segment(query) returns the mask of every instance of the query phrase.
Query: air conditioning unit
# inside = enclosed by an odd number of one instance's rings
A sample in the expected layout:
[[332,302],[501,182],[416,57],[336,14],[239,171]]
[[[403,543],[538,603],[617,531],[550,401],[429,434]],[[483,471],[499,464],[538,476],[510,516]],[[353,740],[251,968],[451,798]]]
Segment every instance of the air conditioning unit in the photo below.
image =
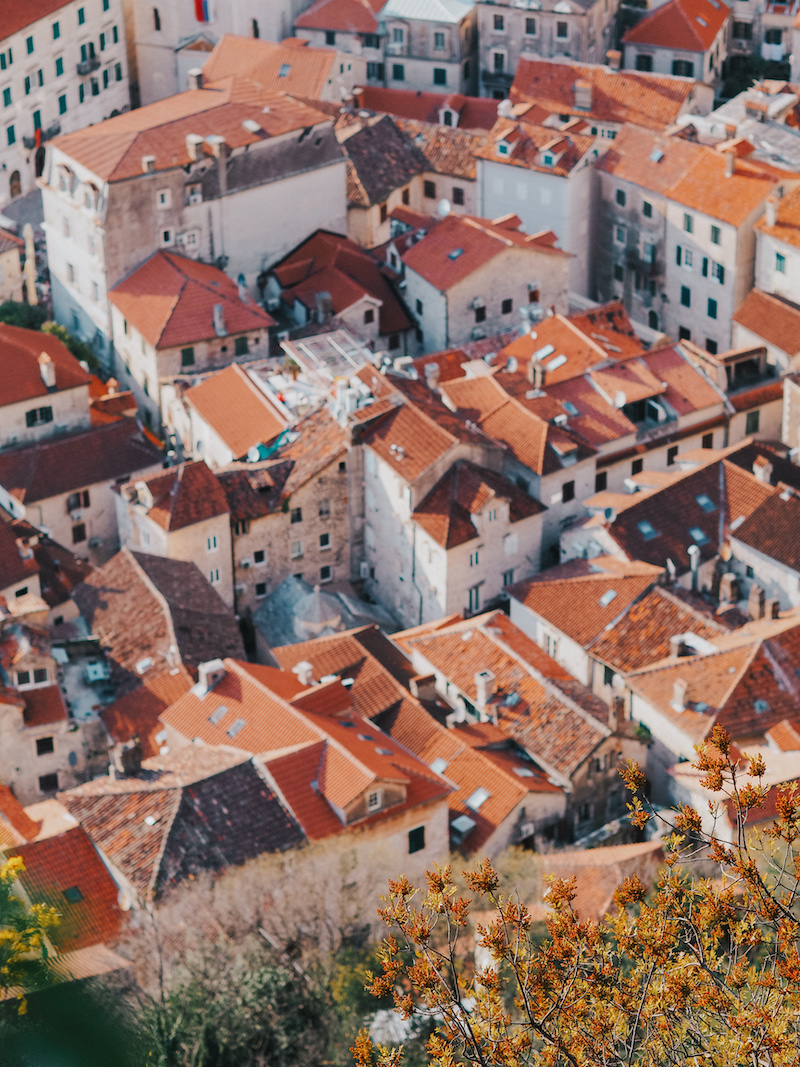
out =
[[370,575],[370,565],[366,562],[362,561],[359,565],[359,571],[361,579],[368,579]]
[[78,523],[82,521],[83,517],[82,512],[78,510],[70,512],[70,518],[72,522]]
[[474,327],[471,332],[470,336],[471,340],[480,340],[486,338],[486,332],[484,328],[480,327]]
[[100,537],[91,537],[88,542],[88,547],[95,550],[101,548],[103,544],[103,539]]
[[249,559],[244,559],[240,561],[240,565],[244,570],[250,567],[253,561]]

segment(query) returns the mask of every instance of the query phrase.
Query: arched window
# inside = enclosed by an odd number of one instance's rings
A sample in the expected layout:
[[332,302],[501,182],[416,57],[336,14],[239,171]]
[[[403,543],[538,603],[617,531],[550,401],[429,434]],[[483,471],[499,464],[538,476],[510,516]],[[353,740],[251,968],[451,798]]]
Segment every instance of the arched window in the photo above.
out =
[[648,324],[650,328],[655,330],[658,329],[658,316],[656,310],[650,310],[648,314]]
[[17,170],[12,173],[10,178],[9,187],[10,197],[13,198],[18,197],[21,193],[21,181],[20,172]]

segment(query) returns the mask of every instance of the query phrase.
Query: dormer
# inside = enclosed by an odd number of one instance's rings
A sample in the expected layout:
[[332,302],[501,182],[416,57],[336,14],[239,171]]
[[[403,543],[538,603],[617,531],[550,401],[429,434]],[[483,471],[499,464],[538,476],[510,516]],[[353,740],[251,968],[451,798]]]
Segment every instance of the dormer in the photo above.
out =
[[539,165],[546,167],[553,167],[557,165],[569,145],[569,141],[563,137],[557,137],[549,141],[539,149]]
[[153,507],[154,499],[151,491],[147,483],[143,481],[135,482],[136,496],[136,502],[148,511]]
[[590,81],[583,79],[579,79],[575,81],[573,88],[574,92],[574,106],[576,110],[588,112],[592,110],[592,85]]

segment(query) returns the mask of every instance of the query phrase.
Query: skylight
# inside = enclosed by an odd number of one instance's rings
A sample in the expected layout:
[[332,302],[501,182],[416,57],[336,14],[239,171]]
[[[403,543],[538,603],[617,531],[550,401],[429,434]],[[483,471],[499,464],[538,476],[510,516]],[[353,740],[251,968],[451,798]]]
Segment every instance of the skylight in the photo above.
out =
[[374,736],[367,734],[359,734],[358,737],[360,740],[367,741],[374,741]]
[[62,891],[64,892],[62,894],[67,902],[72,904],[80,902],[84,899],[82,892],[77,886],[72,886]]
[[514,773],[520,777],[534,777],[534,772],[530,768],[518,766],[514,768]]
[[617,594],[616,590],[611,589],[604,593],[599,602],[603,607],[607,607],[616,598]]
[[443,774],[449,764],[444,758],[436,758],[430,766],[432,771],[437,774]]
[[209,717],[209,722],[215,725],[219,723],[229,710],[225,704],[219,706],[213,711]]
[[704,512],[710,513],[716,510],[716,507],[712,500],[705,494],[700,494],[695,499]]
[[480,808],[490,796],[490,794],[484,787],[478,787],[470,796],[466,801],[466,806],[477,812]]
[[394,754],[392,750],[386,748],[376,747],[376,751],[379,755],[386,756],[391,756]]
[[461,248],[457,248],[448,253],[448,258],[451,260],[456,260],[462,255],[464,250]]
[[232,738],[236,736],[246,724],[246,720],[242,719],[238,719],[227,729],[227,734]]
[[282,64],[279,71],[279,77],[285,77],[289,75],[290,69],[290,64]]
[[708,538],[701,528],[697,527],[692,527],[689,532],[694,542],[699,545],[705,544],[708,542]]
[[658,163],[663,159],[664,155],[663,151],[659,148],[654,148],[651,152],[649,157],[651,162]]
[[567,412],[571,416],[578,416],[580,413],[578,408],[570,401],[563,401],[562,405]]
[[567,361],[567,355],[561,354],[552,359],[548,364],[545,365],[545,369],[549,371],[553,371],[564,365]]
[[754,708],[757,713],[764,713],[770,711],[770,705],[766,700],[762,699],[756,699],[754,702]]
[[708,25],[707,21],[700,16],[696,16],[698,23],[700,23],[703,27],[707,27]]
[[658,531],[654,528],[650,522],[646,520],[642,520],[637,525],[638,528],[645,540],[650,540],[660,535]]

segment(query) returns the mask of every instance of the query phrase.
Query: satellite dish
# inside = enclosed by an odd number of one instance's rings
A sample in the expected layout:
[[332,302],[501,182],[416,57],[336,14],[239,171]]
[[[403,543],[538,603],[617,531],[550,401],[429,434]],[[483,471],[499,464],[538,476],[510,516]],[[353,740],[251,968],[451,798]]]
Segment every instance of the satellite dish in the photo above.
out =
[[451,213],[451,204],[445,197],[439,201],[437,209],[438,214],[441,218],[445,218]]

